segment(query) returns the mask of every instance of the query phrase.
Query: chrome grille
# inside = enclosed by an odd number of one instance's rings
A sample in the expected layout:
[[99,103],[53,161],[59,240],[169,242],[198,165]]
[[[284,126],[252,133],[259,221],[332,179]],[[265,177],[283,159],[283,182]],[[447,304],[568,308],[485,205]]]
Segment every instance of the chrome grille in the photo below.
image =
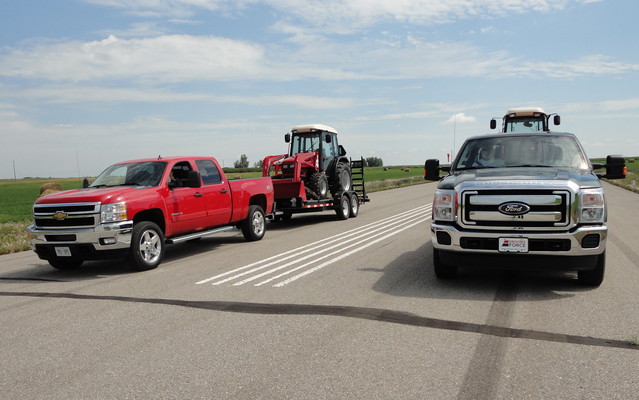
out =
[[100,210],[100,203],[70,203],[68,204],[37,204],[33,206],[34,223],[37,227],[52,228],[91,227],[99,224]]

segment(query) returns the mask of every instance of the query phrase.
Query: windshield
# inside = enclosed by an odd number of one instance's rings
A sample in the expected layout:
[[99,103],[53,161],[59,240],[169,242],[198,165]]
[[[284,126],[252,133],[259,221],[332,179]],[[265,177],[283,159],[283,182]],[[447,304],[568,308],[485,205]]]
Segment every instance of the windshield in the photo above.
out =
[[295,155],[299,153],[312,152],[318,152],[320,145],[320,134],[316,132],[317,133],[299,134],[295,134],[292,139],[291,148],[291,156]]
[[137,163],[118,164],[111,166],[101,173],[89,187],[105,187],[126,185],[137,186],[157,186],[160,182],[166,167],[166,162],[141,162]]
[[533,132],[544,131],[544,123],[543,119],[537,119],[529,117],[515,118],[509,118],[506,123],[505,130],[507,132]]
[[553,167],[587,170],[589,165],[580,147],[574,138],[570,137],[539,135],[529,136],[505,136],[470,139],[465,143],[458,156],[454,169],[484,168],[530,166]]

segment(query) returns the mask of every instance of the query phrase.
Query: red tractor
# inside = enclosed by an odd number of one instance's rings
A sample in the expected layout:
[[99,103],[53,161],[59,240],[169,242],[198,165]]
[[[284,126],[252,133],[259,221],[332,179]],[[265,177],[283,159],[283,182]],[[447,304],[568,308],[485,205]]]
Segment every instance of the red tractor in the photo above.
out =
[[288,219],[294,213],[334,209],[341,219],[356,216],[361,203],[369,200],[365,193],[363,174],[363,160],[351,161],[347,158],[345,149],[338,143],[336,130],[329,126],[318,124],[296,126],[284,137],[289,146],[289,152],[285,154],[265,157],[262,164],[263,176],[271,176],[275,191],[276,207],[279,212],[275,214],[276,219]]

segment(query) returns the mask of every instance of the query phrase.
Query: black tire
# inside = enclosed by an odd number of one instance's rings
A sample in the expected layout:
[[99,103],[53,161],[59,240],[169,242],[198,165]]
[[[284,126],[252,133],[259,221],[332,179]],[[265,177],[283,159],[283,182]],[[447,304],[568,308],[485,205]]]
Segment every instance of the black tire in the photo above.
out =
[[359,205],[360,206],[358,197],[356,193],[352,193],[350,199],[350,209],[349,216],[350,218],[354,218],[358,216],[359,209]]
[[327,198],[329,189],[328,188],[328,182],[327,178],[325,174],[319,172],[315,172],[308,178],[307,183],[307,187],[318,196],[318,199],[322,199]]
[[581,284],[585,286],[596,287],[600,286],[603,281],[605,272],[605,260],[606,256],[605,251],[597,257],[595,269],[583,271],[578,271],[578,280]]
[[344,162],[339,162],[335,168],[335,174],[333,178],[333,185],[332,190],[333,194],[343,191],[350,191],[352,186],[352,182],[350,166]]
[[70,270],[78,268],[82,265],[84,260],[78,259],[71,259],[53,258],[47,260],[50,265],[54,268],[60,270]]
[[350,200],[349,195],[345,194],[340,197],[339,202],[339,207],[335,209],[337,216],[338,220],[345,220],[349,218],[351,205],[350,204]]
[[165,250],[165,239],[162,230],[155,223],[148,221],[143,221],[135,224],[132,231],[131,244],[131,249],[129,257],[130,266],[137,271],[144,271],[156,268],[161,262],[163,258]]
[[260,240],[264,237],[266,226],[266,220],[264,212],[260,206],[256,205],[250,205],[247,218],[242,222],[241,226],[242,232],[244,236],[247,241],[256,241]]
[[435,276],[439,279],[451,279],[456,277],[458,270],[456,266],[448,265],[445,264],[441,261],[439,251],[438,249],[433,248],[433,264]]

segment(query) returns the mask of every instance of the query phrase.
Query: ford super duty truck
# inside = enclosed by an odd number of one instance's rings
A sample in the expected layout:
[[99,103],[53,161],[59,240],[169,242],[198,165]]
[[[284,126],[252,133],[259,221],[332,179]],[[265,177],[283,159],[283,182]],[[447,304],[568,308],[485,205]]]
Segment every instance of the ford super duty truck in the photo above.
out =
[[[496,267],[512,269],[543,269],[577,271],[579,282],[589,286],[599,286],[604,278],[607,231],[607,207],[603,188],[599,178],[620,179],[625,177],[625,160],[620,156],[608,156],[605,164],[591,164],[575,135],[568,133],[559,133],[541,129],[527,132],[505,130],[501,133],[472,137],[465,141],[451,165],[440,168],[438,160],[427,160],[425,166],[425,179],[439,180],[434,197],[431,226],[434,273],[439,278],[453,278],[460,267]],[[606,167],[606,175],[597,175],[593,170]],[[448,173],[440,179],[440,170]]]
[[270,178],[228,180],[216,159],[209,157],[157,157],[159,158],[121,162],[109,167],[85,188],[55,193],[38,199],[33,206],[34,224],[27,228],[31,247],[39,257],[58,269],[70,269],[78,267],[86,260],[126,257],[135,270],[153,269],[161,263],[167,244],[177,243],[240,227],[245,238],[250,241],[260,240],[265,234],[265,214],[272,213],[274,201],[273,186]]

